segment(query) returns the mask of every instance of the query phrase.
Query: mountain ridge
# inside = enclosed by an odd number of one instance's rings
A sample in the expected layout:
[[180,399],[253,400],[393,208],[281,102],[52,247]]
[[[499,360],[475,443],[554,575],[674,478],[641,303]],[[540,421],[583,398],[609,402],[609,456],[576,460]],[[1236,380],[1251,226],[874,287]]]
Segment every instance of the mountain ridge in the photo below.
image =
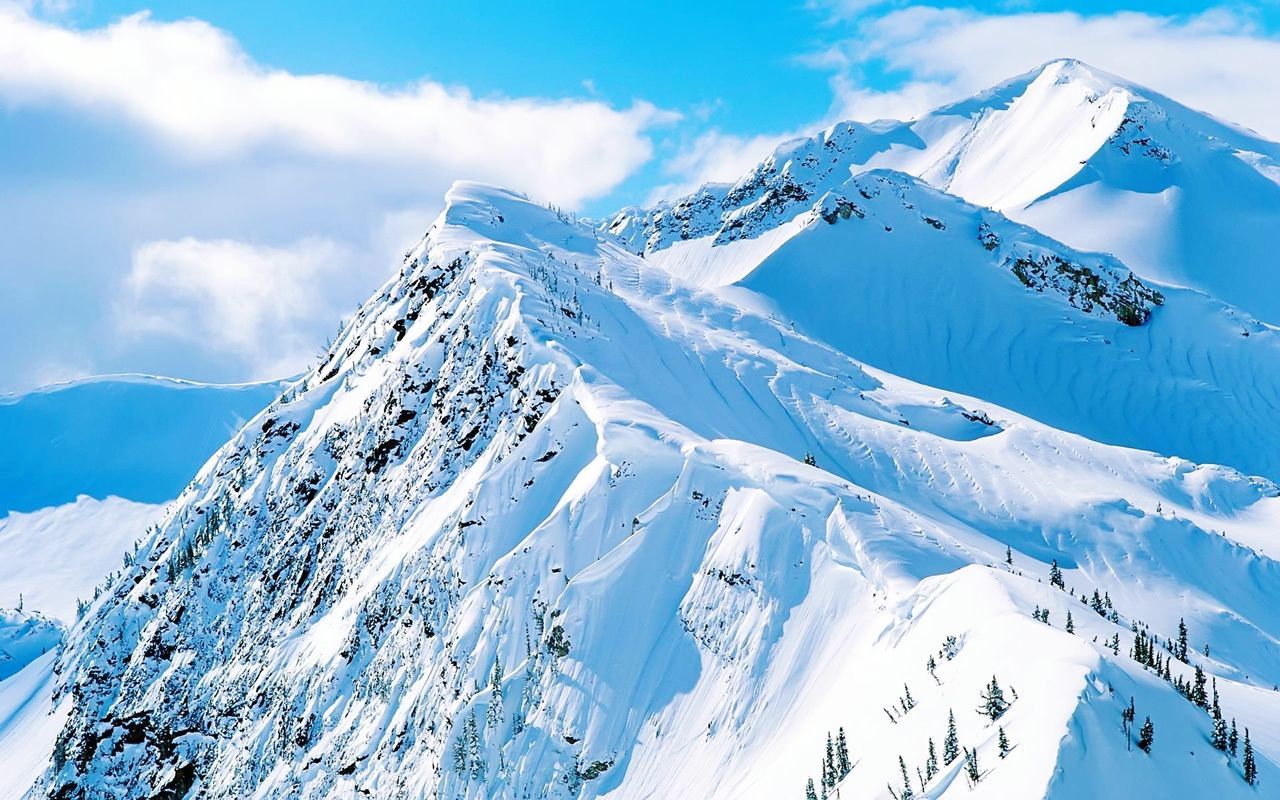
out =
[[[999,798],[1029,787],[1049,797],[1089,796],[1103,778],[1069,765],[1085,751],[1128,752],[1117,720],[1130,695],[1159,720],[1162,748],[1129,758],[1115,780],[1134,788],[1166,780],[1192,791],[1252,797],[1231,760],[1183,755],[1207,730],[1206,715],[1136,661],[1102,646],[1104,637],[1172,636],[1178,612],[1161,598],[1180,597],[1195,642],[1213,640],[1213,654],[1172,665],[1180,681],[1196,667],[1216,675],[1226,709],[1253,728],[1264,770],[1273,769],[1280,740],[1259,723],[1280,710],[1273,659],[1280,624],[1258,590],[1280,578],[1266,532],[1280,516],[1274,485],[1224,469],[1098,444],[973,397],[932,389],[863,365],[762,308],[759,295],[711,292],[514,193],[463,182],[404,266],[347,324],[321,363],[237,433],[200,472],[73,634],[58,664],[68,719],[40,790],[51,797],[209,796],[574,797],[800,795],[821,764],[823,735],[845,726],[856,763],[826,787],[874,797],[902,781],[897,754],[922,765],[929,736],[941,741],[949,710],[986,769],[973,794]],[[1000,759],[995,721],[973,710],[993,671],[1018,697],[999,719],[1018,746]],[[956,760],[920,787],[931,796],[970,796]],[[1104,588],[1116,614],[1094,613],[1082,595]],[[1060,565],[1072,592],[1047,583]],[[1078,634],[1058,628],[1074,609]],[[1030,616],[1052,607],[1051,625]]]

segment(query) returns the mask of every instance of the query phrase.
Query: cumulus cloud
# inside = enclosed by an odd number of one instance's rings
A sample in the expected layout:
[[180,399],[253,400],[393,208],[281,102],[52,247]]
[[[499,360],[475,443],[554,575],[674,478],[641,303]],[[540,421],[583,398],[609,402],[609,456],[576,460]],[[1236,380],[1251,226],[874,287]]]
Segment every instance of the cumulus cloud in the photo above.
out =
[[299,372],[313,358],[317,344],[343,312],[334,306],[334,287],[350,282],[354,257],[345,247],[325,239],[310,238],[283,247],[254,245],[232,240],[185,239],[148,242],[135,250],[126,288],[116,310],[120,328],[128,334],[141,337],[158,335],[186,340],[200,350],[236,353],[250,366],[253,378],[269,378]]
[[157,22],[144,13],[133,14],[103,28],[81,31],[40,19],[18,4],[0,4],[0,100],[11,105],[60,105],[128,120],[190,156],[209,159],[231,158],[255,149],[276,148],[317,156],[396,165],[401,168],[500,181],[571,206],[609,191],[652,155],[646,129],[672,118],[643,101],[621,110],[598,101],[475,97],[465,89],[424,81],[397,90],[332,75],[300,75],[256,64],[229,35],[204,21]]

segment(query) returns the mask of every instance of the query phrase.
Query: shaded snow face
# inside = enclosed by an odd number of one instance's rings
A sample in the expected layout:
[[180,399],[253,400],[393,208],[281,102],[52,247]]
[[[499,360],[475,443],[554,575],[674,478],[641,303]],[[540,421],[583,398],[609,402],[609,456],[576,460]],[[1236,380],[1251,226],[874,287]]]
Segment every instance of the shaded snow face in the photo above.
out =
[[[614,241],[507,192],[463,183],[400,274],[365,305],[318,367],[250,422],[204,468],[71,637],[61,664],[67,721],[40,789],[54,796],[205,796],[552,797],[796,797],[819,771],[825,735],[844,726],[853,764],[838,780],[845,796],[878,796],[903,781],[897,757],[923,768],[930,737],[940,748],[951,711],[963,746],[980,754],[979,796],[1071,796],[1058,767],[1100,747],[1128,753],[1117,721],[1130,696],[1165,729],[1201,730],[1206,716],[1127,656],[1136,628],[1170,636],[1185,616],[1197,642],[1213,640],[1213,656],[1187,657],[1217,677],[1228,708],[1246,722],[1274,718],[1278,619],[1263,598],[1280,575],[1265,554],[1277,510],[1274,485],[1227,470],[1094,443],[967,395],[930,389],[865,366],[795,328],[762,294],[709,292],[631,254]],[[1250,796],[1224,760],[1185,756],[1123,761],[1136,785],[1166,780],[1193,793]],[[971,796],[958,760],[925,780],[928,796]],[[1045,287],[1056,313],[1126,329],[1124,322]],[[997,721],[976,710],[995,674],[1013,702]],[[809,219],[804,230],[838,232],[870,219],[838,217]],[[1028,291],[1007,266],[982,265],[1019,293]],[[1268,760],[1280,755],[1280,741],[1259,732],[1255,740]],[[1098,612],[1079,597],[1097,589],[1114,605]],[[1123,279],[1113,262],[1093,261],[1100,279]],[[1017,745],[1005,760],[997,755],[1000,726]],[[1062,590],[1047,582],[1052,561],[1066,574]]]
[[162,503],[175,497],[198,468],[248,419],[281,393],[285,384],[280,382],[226,386],[209,385],[147,376],[109,376],[56,385],[20,395],[0,396],[0,436],[6,444],[0,451],[0,516],[11,511],[29,512],[74,502],[82,494],[102,500],[112,495],[143,503]]

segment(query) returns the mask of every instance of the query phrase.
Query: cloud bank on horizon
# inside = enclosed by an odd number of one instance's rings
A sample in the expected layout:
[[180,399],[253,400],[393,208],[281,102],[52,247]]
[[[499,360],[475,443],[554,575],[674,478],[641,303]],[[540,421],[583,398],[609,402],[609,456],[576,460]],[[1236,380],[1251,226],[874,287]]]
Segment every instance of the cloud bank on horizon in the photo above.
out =
[[[391,273],[398,256],[424,231],[450,182],[461,177],[495,182],[588,214],[674,194],[708,180],[731,180],[782,140],[837,120],[912,116],[1063,55],[1077,58],[1279,140],[1280,39],[1264,14],[1223,7],[1170,16],[1153,11],[1004,11],[837,0],[792,11],[811,17],[811,40],[788,56],[826,79],[825,115],[751,129],[719,122],[714,95],[692,109],[671,101],[660,78],[628,87],[629,103],[599,97],[585,63],[580,96],[496,96],[425,78],[401,86],[262,63],[230,31],[198,19],[163,20],[141,10],[100,25],[76,26],[63,6],[0,2],[0,103],[5,119],[0,215],[8,224],[0,315],[8,329],[0,340],[0,390],[21,390],[47,381],[97,372],[144,371],[221,381],[276,377],[300,370],[341,318]],[[746,86],[770,60],[732,64]]]

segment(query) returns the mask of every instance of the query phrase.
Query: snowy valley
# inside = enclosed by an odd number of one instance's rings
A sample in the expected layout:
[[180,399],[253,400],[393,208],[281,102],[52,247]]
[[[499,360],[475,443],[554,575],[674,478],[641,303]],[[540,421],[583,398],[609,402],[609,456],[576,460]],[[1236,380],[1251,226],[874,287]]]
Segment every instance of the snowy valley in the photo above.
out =
[[[589,224],[509,190],[460,181],[394,278],[363,305],[311,371],[292,382],[217,407],[247,417],[177,495],[57,496],[0,519],[0,603],[22,589],[25,607],[0,613],[0,796],[64,798],[937,798],[1267,797],[1280,785],[1280,330],[1280,283],[1268,258],[1280,215],[1280,147],[1075,61],[1061,61],[910,122],[847,123],[782,147],[736,183]],[[12,565],[47,559],[49,579],[82,591],[80,608]]]

